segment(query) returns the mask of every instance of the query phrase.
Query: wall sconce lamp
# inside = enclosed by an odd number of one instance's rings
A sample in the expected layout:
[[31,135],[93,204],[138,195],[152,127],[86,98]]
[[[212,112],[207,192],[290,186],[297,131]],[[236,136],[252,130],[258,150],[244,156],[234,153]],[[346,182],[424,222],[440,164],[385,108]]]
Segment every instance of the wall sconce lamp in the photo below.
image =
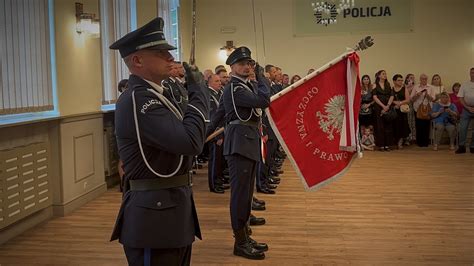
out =
[[87,34],[98,36],[100,33],[100,26],[99,19],[97,19],[95,14],[91,13],[84,13],[83,10],[83,4],[81,3],[76,2],[75,4],[76,14],[76,31],[80,34],[84,32],[89,33]]
[[221,59],[226,60],[229,55],[234,51],[236,47],[233,45],[233,41],[226,41],[226,45],[220,48],[219,55]]

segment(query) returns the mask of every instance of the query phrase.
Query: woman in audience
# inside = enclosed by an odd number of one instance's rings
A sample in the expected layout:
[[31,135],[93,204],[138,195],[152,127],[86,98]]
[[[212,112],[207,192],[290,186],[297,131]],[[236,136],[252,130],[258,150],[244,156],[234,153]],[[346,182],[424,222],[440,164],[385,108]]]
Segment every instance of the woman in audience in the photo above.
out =
[[370,78],[368,75],[364,75],[361,80],[361,108],[359,114],[359,123],[361,127],[368,127],[373,125],[374,124],[373,113],[373,107],[374,101],[372,95],[372,90],[373,86],[371,82]]
[[442,84],[441,78],[439,74],[434,74],[432,78],[431,85],[434,93],[436,97],[435,96],[435,101],[438,101],[439,99],[440,94],[443,92],[445,92],[445,89],[443,85]]
[[[415,114],[413,106],[413,104],[410,100],[409,104],[410,110],[407,114],[408,124],[409,125],[410,133],[405,144],[408,145],[416,140],[416,135],[415,118]],[[404,83],[406,90],[407,88],[408,95],[411,95],[413,89],[415,85],[415,78],[414,74],[410,74],[412,73],[406,75]]]
[[415,113],[416,138],[416,142],[419,147],[428,147],[429,143],[430,122],[429,109],[431,109],[432,102],[434,101],[435,97],[434,91],[433,91],[431,86],[427,84],[428,78],[427,74],[420,74],[420,84],[416,85],[415,86],[410,96],[413,106]]
[[450,98],[450,102],[456,106],[459,115],[460,114],[461,114],[463,110],[463,106],[459,99],[457,95],[461,86],[462,85],[458,82],[457,82],[453,84],[452,89],[452,93],[449,94]]
[[295,83],[296,82],[302,78],[298,75],[294,75],[294,77],[293,75],[290,81],[290,85]]
[[433,119],[435,130],[435,137],[434,141],[433,150],[437,151],[442,136],[445,130],[447,131],[450,139],[450,143],[449,150],[455,150],[454,143],[456,131],[456,123],[458,115],[457,109],[455,105],[450,102],[450,98],[447,92],[442,92],[439,97],[440,99],[438,103],[434,103],[432,110],[431,115]]
[[375,128],[375,140],[376,144],[381,151],[389,151],[393,141],[393,122],[390,115],[392,113],[390,109],[391,105],[393,101],[394,97],[393,91],[387,79],[387,75],[385,70],[379,70],[376,74],[375,86],[372,93],[373,95],[373,99],[375,102],[374,106],[375,120],[376,125]]
[[393,123],[394,129],[394,137],[396,142],[399,149],[403,149],[403,142],[405,138],[407,138],[410,132],[409,129],[407,114],[409,110],[409,104],[410,100],[408,92],[405,86],[403,86],[404,83],[403,76],[399,74],[395,74],[392,78],[394,86],[393,85],[394,97],[393,105],[397,112],[397,116]]

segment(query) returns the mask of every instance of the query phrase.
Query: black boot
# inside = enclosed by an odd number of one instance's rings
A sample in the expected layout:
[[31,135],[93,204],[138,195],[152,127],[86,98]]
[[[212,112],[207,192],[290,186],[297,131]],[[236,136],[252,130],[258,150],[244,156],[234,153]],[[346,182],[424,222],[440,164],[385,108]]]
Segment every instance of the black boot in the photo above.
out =
[[249,236],[248,237],[248,238],[250,242],[254,248],[255,249],[262,252],[267,251],[268,251],[268,245],[265,243],[259,243],[253,239]]
[[253,210],[262,211],[266,209],[265,206],[265,205],[260,204],[255,201],[252,201],[252,205],[251,210]]
[[247,234],[247,236],[253,235],[251,234],[253,233],[251,228],[252,227],[250,227],[248,222],[246,226],[245,226]]
[[266,222],[265,218],[257,217],[256,217],[252,214],[251,213],[249,220],[249,224],[252,225],[264,225]]
[[249,239],[246,232],[246,228],[245,227],[241,229],[234,232],[235,239],[233,255],[244,257],[249,259],[258,260],[262,260],[265,258],[265,254],[262,252],[255,249],[249,240]]
[[262,205],[265,205],[267,203],[263,200],[258,199],[255,197],[253,197],[253,201],[254,201]]

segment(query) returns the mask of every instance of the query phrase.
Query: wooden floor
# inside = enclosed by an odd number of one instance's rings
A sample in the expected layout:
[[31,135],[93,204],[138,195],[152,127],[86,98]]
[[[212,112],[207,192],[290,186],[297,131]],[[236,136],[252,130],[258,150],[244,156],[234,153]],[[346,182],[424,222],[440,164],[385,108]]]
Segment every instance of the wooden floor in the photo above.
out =
[[[445,149],[435,152],[427,149],[415,148],[389,152],[366,152],[341,179],[316,192],[304,192],[302,184],[289,163],[285,164],[282,182],[275,195],[256,195],[267,202],[267,211],[253,213],[266,218],[268,224],[254,228],[254,239],[267,242],[270,248],[264,261],[251,261],[232,255],[233,241],[228,210],[229,194],[215,194],[207,192],[206,168],[202,170],[196,179],[195,196],[204,239],[193,244],[192,265],[338,265],[342,264],[365,265],[474,265],[474,154],[455,155]],[[120,194],[113,189],[68,216],[54,219],[29,231],[0,247],[0,265],[127,265],[121,247],[117,242],[108,242],[120,201]]]

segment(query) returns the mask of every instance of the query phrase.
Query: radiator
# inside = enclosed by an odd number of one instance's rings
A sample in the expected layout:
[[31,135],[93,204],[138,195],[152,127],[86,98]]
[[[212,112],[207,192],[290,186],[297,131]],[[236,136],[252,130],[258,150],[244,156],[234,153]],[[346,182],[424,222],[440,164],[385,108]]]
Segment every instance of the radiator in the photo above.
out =
[[0,151],[0,229],[4,228],[9,225],[35,212],[52,205],[52,197],[49,161],[49,149],[47,143],[42,142],[25,146],[17,147],[13,149]]
[[118,167],[118,153],[115,135],[113,126],[105,126],[104,129],[104,164],[105,176],[112,176],[117,174],[118,172],[117,165]]

